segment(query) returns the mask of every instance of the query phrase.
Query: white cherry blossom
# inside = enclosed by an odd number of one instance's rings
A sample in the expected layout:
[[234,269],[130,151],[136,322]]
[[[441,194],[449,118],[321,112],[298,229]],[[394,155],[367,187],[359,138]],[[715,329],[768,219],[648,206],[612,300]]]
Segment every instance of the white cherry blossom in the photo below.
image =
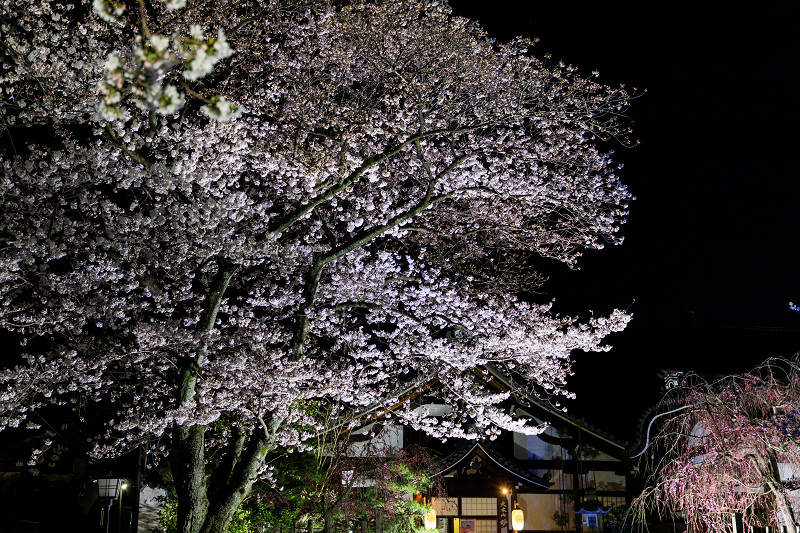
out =
[[[2,8],[4,69],[0,75],[5,97],[0,104],[5,123],[23,127],[44,126],[55,135],[0,158],[0,200],[4,208],[0,253],[0,326],[26,342],[22,359],[0,370],[0,427],[24,427],[34,409],[71,405],[78,428],[89,414],[105,422],[104,430],[90,436],[95,455],[118,455],[146,441],[153,456],[169,456],[175,476],[182,532],[225,531],[226,519],[261,474],[268,452],[305,449],[314,434],[349,427],[438,380],[441,400],[452,407],[446,415],[433,418],[408,403],[389,415],[438,437],[493,438],[500,428],[530,433],[542,430],[504,414],[498,406],[507,396],[487,387],[487,368],[544,399],[566,397],[572,351],[604,351],[603,338],[625,327],[630,317],[619,311],[583,322],[524,300],[508,273],[518,255],[535,254],[575,265],[582,251],[617,242],[631,196],[595,139],[625,138],[626,92],[579,76],[571,67],[550,66],[531,55],[532,41],[518,40],[504,44],[489,40],[476,24],[451,15],[446,5],[420,1],[328,3],[261,3],[257,15],[235,2],[181,6],[180,2],[154,3],[139,25],[116,23],[64,5],[11,0]],[[224,484],[205,472],[208,453],[230,453],[245,443]],[[332,425],[313,416],[316,404],[337,405],[338,422]]]

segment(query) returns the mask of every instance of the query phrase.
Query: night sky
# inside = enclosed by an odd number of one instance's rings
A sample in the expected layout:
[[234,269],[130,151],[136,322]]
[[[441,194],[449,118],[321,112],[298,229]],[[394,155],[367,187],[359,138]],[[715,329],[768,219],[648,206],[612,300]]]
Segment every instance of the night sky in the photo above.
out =
[[754,3],[736,11],[731,3],[696,2],[692,3],[544,2],[527,0],[451,1],[455,13],[476,20],[501,42],[517,34],[540,39],[533,52],[540,57],[547,53],[579,68],[585,76],[598,69],[601,83],[648,89],[629,109],[635,138],[642,143],[635,148],[615,147],[615,161],[625,164],[620,176],[637,198],[623,230],[625,244],[585,254],[577,272],[557,265],[546,266],[551,278],[544,299],[555,298],[557,311],[570,314],[605,313],[614,308],[630,309],[635,318],[627,330],[608,339],[615,347],[606,354],[577,354],[570,386],[579,398],[568,404],[570,413],[625,440],[633,439],[640,414],[660,397],[657,371],[663,368],[717,373],[746,371],[770,355],[791,355],[800,349],[800,315],[789,310],[788,301],[800,302],[797,278],[798,235],[800,231],[798,163],[800,75],[800,11],[797,1]]

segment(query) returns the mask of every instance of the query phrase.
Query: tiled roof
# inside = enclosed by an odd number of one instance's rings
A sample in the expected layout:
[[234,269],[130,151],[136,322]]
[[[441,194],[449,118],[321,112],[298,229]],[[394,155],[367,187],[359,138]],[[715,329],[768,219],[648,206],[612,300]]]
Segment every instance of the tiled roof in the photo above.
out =
[[438,463],[437,474],[443,474],[465,460],[474,452],[479,449],[497,466],[511,474],[527,484],[539,488],[544,491],[550,488],[553,484],[521,467],[514,461],[508,458],[498,451],[496,447],[484,442],[469,442],[462,445],[457,448],[450,454],[442,459]]

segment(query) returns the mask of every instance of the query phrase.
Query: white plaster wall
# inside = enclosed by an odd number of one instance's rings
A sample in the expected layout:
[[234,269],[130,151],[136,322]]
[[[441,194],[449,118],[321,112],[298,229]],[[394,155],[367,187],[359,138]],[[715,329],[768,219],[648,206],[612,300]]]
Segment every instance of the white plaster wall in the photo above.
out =
[[596,489],[599,491],[625,491],[625,477],[623,476],[617,475],[612,472],[606,471],[597,471],[589,473],[588,477],[589,481],[596,480]]
[[598,451],[598,455],[594,457],[593,456],[593,460],[598,461],[602,461],[621,462],[620,460],[604,453]]
[[361,457],[365,456],[369,453],[376,453],[381,455],[396,452],[403,448],[403,430],[402,426],[387,424],[376,436],[367,441],[354,443],[349,446],[348,455],[356,457]]
[[524,516],[524,530],[555,531],[560,530],[552,520],[553,514],[559,510],[558,499],[558,495],[554,494],[519,494],[518,497],[519,508],[523,510]]
[[140,493],[139,519],[138,532],[144,533],[148,533],[159,526],[158,517],[161,506],[161,502],[157,498],[166,496],[166,491],[160,488],[152,488],[145,486]]
[[551,444],[546,443],[537,436],[533,435],[527,435],[520,433],[514,433],[514,457],[517,459],[551,459],[555,457],[564,457],[566,460],[570,458],[569,453],[559,445]]
[[572,490],[573,486],[573,474],[562,474],[562,470],[558,469],[531,469],[528,471],[537,476],[542,477],[549,472],[552,475],[550,480],[553,484],[549,490]]

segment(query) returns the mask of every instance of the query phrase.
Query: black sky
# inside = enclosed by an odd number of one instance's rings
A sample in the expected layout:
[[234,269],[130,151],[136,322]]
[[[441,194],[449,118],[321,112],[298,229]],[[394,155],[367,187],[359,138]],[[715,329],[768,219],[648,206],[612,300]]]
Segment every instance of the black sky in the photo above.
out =
[[577,273],[556,266],[546,290],[556,299],[556,308],[564,313],[607,312],[615,307],[629,308],[635,317],[628,330],[609,339],[615,347],[607,354],[577,354],[571,386],[579,398],[569,406],[572,413],[625,439],[632,439],[640,413],[659,396],[656,372],[661,368],[715,372],[743,372],[770,355],[789,355],[800,349],[800,316],[788,309],[788,301],[800,302],[800,287],[797,283],[800,181],[798,177],[800,106],[800,7],[796,1],[751,3],[738,9],[723,2],[547,2],[524,0],[452,0],[454,13],[478,20],[490,35],[504,41],[517,34],[541,39],[533,51],[539,57],[547,53],[579,68],[584,75],[599,69],[601,82],[648,89],[630,108],[635,137],[641,144],[634,149],[616,148],[615,160],[625,164],[621,176],[636,198],[623,231],[624,245],[586,254]]

